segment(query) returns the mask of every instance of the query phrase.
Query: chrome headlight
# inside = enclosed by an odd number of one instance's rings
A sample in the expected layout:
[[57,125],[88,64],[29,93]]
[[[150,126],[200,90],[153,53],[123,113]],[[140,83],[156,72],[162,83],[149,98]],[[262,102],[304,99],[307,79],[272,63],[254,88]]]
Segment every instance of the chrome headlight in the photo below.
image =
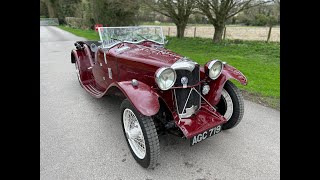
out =
[[177,77],[175,70],[169,67],[163,67],[161,68],[160,68],[156,71],[155,76],[156,82],[160,89],[163,90],[167,90],[171,88],[174,84],[176,80],[176,75]]
[[207,67],[208,69],[208,74],[210,78],[214,80],[218,78],[220,75],[223,69],[223,63],[219,60],[211,60],[213,61],[209,62]]

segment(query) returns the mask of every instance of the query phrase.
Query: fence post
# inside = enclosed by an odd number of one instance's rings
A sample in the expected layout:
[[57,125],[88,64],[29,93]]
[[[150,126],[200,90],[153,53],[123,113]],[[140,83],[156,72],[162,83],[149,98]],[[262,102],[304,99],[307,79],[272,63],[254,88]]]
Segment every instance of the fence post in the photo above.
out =
[[269,43],[270,38],[271,34],[272,26],[272,25],[269,26],[269,30],[267,39],[267,43]]
[[194,29],[194,37],[196,37],[196,26]]
[[170,27],[168,27],[168,36],[170,36]]
[[226,32],[226,27],[225,25],[224,30],[223,40],[225,40]]

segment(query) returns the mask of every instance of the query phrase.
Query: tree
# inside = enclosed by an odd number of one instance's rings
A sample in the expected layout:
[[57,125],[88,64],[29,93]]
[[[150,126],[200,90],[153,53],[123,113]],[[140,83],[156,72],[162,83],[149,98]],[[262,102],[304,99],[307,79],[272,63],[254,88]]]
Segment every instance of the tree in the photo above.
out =
[[278,1],[276,1],[275,6],[272,7],[269,11],[267,17],[268,15],[268,23],[267,23],[269,27],[268,37],[267,38],[267,42],[269,42],[271,34],[272,27],[276,24],[277,24],[279,16],[280,16],[280,0]]
[[272,17],[276,19],[276,20],[277,21],[272,23],[279,24],[280,12],[280,7],[279,9],[280,4],[276,1],[275,2],[261,5],[256,7],[251,8],[240,13],[239,14],[236,18],[239,23],[243,23],[246,25],[261,26],[265,26],[269,25],[269,21],[272,20],[273,22],[273,20],[269,18]]
[[81,0],[40,0],[46,4],[48,10],[48,14],[50,18],[58,18],[60,23],[62,23],[64,22],[64,18],[70,16],[74,16],[75,11],[75,7],[79,2],[80,4]]
[[40,1],[40,16],[43,16],[48,17],[49,16],[48,11],[48,9],[45,3],[46,2]]
[[151,9],[172,19],[177,28],[177,37],[179,38],[183,38],[184,36],[184,32],[188,22],[190,15],[193,14],[196,7],[196,0],[142,0],[144,3],[148,5]]
[[213,38],[213,43],[221,42],[224,29],[227,20],[240,12],[250,8],[253,7],[270,2],[272,0],[268,1],[262,0],[263,1],[245,0],[197,0],[198,7],[201,11],[208,19],[210,23],[214,26],[215,30]]
[[92,9],[93,18],[96,23],[106,24],[109,26],[122,26],[133,25],[137,23],[136,17],[139,9],[139,5],[138,0],[120,0],[122,1],[114,0],[90,0]]
[[51,18],[56,18],[57,11],[57,7],[56,3],[57,5],[56,1],[52,0],[41,0],[41,2],[43,2],[47,7],[48,12],[48,16]]

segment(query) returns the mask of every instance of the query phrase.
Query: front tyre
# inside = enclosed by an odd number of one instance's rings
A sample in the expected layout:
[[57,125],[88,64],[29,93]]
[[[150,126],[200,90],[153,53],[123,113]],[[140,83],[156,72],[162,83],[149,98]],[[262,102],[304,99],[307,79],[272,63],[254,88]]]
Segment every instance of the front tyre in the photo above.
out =
[[159,143],[158,136],[152,117],[141,115],[130,102],[129,100],[125,99],[121,105],[122,125],[124,134],[131,153],[136,161],[144,168],[154,168],[156,164],[160,154],[160,147]]
[[217,105],[217,111],[227,119],[227,123],[223,124],[222,128],[223,130],[230,129],[234,127],[239,124],[243,117],[244,111],[244,102],[243,97],[240,91],[232,82],[228,81],[225,84],[221,94],[221,98],[218,104]]

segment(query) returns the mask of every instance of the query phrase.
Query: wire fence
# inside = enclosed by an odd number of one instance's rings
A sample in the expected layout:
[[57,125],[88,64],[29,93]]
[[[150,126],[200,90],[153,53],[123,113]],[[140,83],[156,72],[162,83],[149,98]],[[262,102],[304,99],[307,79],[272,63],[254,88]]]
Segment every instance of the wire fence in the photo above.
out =
[[57,18],[40,18],[40,26],[55,26],[59,25],[59,22]]
[[[225,39],[229,39],[234,40],[234,39],[247,40],[256,40],[265,41],[268,39],[269,27],[258,27],[238,26],[227,26],[225,29]],[[185,31],[185,37],[196,37],[209,38],[213,38],[214,31],[214,27],[208,26],[188,26]],[[270,38],[269,41],[280,42],[280,27],[273,27],[270,34]],[[162,26],[164,35],[171,36],[176,36],[177,30],[176,31],[176,26]]]

